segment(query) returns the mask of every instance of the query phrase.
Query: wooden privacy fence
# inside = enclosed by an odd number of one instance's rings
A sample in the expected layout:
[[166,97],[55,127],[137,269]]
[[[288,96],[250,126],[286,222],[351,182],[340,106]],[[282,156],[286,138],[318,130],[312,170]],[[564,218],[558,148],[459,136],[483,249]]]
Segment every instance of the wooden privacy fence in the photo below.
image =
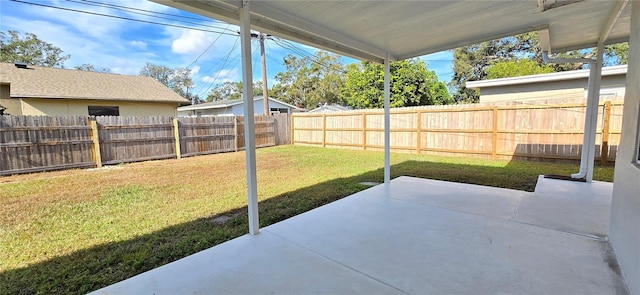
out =
[[[582,146],[585,112],[585,104],[563,104],[557,105],[496,106],[468,105],[435,106],[391,109],[390,121],[391,150],[396,152],[427,153],[445,155],[463,155],[500,159],[532,159],[579,160]],[[291,136],[293,144],[365,150],[380,150],[384,148],[384,114],[382,110],[363,110],[337,113],[311,114],[297,113],[291,117]],[[600,105],[596,143],[598,152],[597,156],[603,164],[609,161],[614,161],[618,143],[620,138],[623,104],[619,102],[605,102]]]
[[93,142],[91,136],[91,128],[87,117],[43,117],[13,116],[3,115],[0,121],[0,171],[2,175],[7,174],[24,173],[42,171],[43,166],[50,170],[68,168],[81,168],[92,167],[96,164],[92,158]]
[[[159,159],[177,158],[200,155],[236,151],[244,149],[244,119],[240,117],[182,117],[178,118],[164,117],[100,117],[92,118],[81,116],[58,117],[38,116],[14,116],[4,115],[0,121],[0,175],[4,175],[72,168],[100,167],[104,164],[114,164]],[[271,116],[254,116],[256,147],[263,147],[289,143],[289,117],[285,114]]]

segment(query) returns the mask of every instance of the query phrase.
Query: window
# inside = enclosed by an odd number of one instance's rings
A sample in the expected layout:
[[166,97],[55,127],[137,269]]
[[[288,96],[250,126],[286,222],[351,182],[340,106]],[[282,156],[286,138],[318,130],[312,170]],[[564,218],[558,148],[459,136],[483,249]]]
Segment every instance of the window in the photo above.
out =
[[88,106],[88,112],[89,116],[119,116],[119,107],[117,106]]
[[288,113],[288,109],[286,108],[270,108],[270,113],[273,114],[282,114],[280,113],[284,114]]

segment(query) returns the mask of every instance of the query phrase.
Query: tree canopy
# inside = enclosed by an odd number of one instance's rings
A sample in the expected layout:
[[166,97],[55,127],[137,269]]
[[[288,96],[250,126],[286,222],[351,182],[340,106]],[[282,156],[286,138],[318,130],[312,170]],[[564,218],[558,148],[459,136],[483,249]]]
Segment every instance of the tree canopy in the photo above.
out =
[[[232,100],[242,98],[243,84],[241,81],[235,82],[228,81],[223,83],[216,85],[209,93],[206,99],[207,102],[222,100]],[[262,95],[262,81],[254,82],[253,89],[253,96],[258,96]]]
[[153,78],[166,86],[175,92],[191,101],[192,104],[196,104],[201,102],[199,97],[189,92],[189,88],[193,88],[194,84],[191,77],[191,70],[186,68],[179,68],[173,69],[166,66],[152,64],[147,62],[140,72],[140,76],[148,76]]
[[283,62],[285,66],[285,71],[277,74],[274,79],[278,82],[270,91],[271,96],[278,97],[284,101],[300,107],[309,108],[314,108],[321,104],[327,103],[330,104],[334,103],[343,104],[345,103],[340,90],[343,82],[344,74],[343,66],[338,55],[322,51],[317,51],[314,56],[298,57],[290,54],[283,58]]
[[[383,66],[367,62],[350,64],[344,67],[338,55],[318,50],[315,55],[301,58],[291,55],[284,57],[285,71],[276,75],[277,84],[270,90],[270,94],[296,106],[312,109],[323,104],[334,104],[347,105],[357,108],[383,108]],[[391,106],[396,107],[452,103],[445,84],[438,81],[436,74],[428,70],[426,64],[418,59],[409,60],[391,63]]]
[[499,61],[491,64],[485,69],[488,79],[494,79],[538,74],[551,73],[555,71],[550,65],[540,64],[532,60],[526,59],[516,59],[518,60],[503,61]]
[[0,31],[0,62],[23,62],[31,65],[49,67],[55,67],[64,68],[64,62],[70,58],[70,55],[65,55],[61,49],[47,42],[40,39],[34,34],[30,33],[26,33],[21,36],[19,32],[12,30],[6,32]]
[[81,64],[83,65],[75,66],[74,69],[83,71],[98,72],[106,73],[110,73],[111,71],[110,69],[106,68],[97,69],[94,65],[90,64]]
[[[457,102],[478,102],[479,95],[475,90],[467,89],[464,84],[468,81],[475,81],[490,78],[488,71],[492,72],[492,76],[501,78],[527,74],[543,73],[551,69],[556,72],[579,69],[583,68],[584,64],[554,64],[544,65],[542,59],[542,51],[537,36],[537,32],[530,32],[524,34],[498,39],[453,49],[454,61],[453,67],[454,75],[449,85],[454,97]],[[628,43],[621,43],[605,47],[605,65],[625,64],[628,59]],[[593,58],[596,53],[594,48],[580,50],[574,50],[554,55],[561,58]],[[535,62],[538,66],[526,61],[527,60]]]
[[[428,70],[426,64],[421,60],[415,59],[394,62],[390,63],[390,88],[391,92],[390,101],[390,107],[400,107],[426,105],[437,105],[448,104],[453,102],[444,83],[440,82],[434,72]],[[365,62],[348,65],[342,92],[347,101],[348,105],[357,108],[380,108],[384,106],[384,70],[382,65]]]

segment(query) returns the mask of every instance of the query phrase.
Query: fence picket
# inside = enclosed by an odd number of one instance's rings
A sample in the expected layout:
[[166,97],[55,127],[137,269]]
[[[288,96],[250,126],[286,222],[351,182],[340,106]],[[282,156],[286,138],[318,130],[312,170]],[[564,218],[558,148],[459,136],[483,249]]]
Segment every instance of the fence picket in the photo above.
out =
[[[191,156],[234,151],[244,147],[244,139],[239,132],[243,131],[241,124],[243,118],[225,117],[173,118],[169,117],[101,117],[92,118],[79,116],[74,117],[20,116],[3,115],[0,119],[0,175],[6,175],[72,168],[85,168],[111,164]],[[289,143],[289,120],[287,114],[272,116],[256,116],[256,147],[263,147]]]
[[[435,106],[416,107],[391,110],[391,149],[396,152],[411,153],[428,153],[441,155],[458,156],[462,154],[477,157],[501,159],[575,161],[580,155],[585,114],[585,104],[560,104],[556,105],[514,105],[499,106],[467,105]],[[357,110],[336,113],[314,114],[297,113],[292,115],[292,143],[296,144],[351,149],[363,149],[382,150],[383,123],[381,110]],[[601,155],[596,155],[604,163],[615,160],[615,155],[620,136],[621,116],[623,106],[622,102],[608,102],[609,107],[600,112],[600,116],[605,115],[605,126],[600,125],[598,133]]]

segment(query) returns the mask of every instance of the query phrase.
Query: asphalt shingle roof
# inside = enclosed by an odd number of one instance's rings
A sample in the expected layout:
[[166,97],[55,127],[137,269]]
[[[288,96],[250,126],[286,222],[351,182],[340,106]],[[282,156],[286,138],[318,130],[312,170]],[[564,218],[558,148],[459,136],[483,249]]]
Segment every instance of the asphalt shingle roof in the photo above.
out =
[[131,76],[107,73],[90,72],[77,70],[30,66],[25,69],[19,68],[11,63],[0,63],[0,81],[10,82],[10,97],[19,97],[59,98],[134,101],[157,102],[173,102],[187,105],[190,102],[151,77],[139,76]]
[[[179,107],[177,111],[184,111],[206,109],[213,109],[224,108],[232,106],[242,104],[244,99],[240,98],[241,99],[225,100],[221,100],[193,105]],[[269,100],[275,102],[288,106],[293,109],[301,109],[297,107],[276,99],[269,97]],[[264,96],[255,96],[254,101],[262,100]]]

